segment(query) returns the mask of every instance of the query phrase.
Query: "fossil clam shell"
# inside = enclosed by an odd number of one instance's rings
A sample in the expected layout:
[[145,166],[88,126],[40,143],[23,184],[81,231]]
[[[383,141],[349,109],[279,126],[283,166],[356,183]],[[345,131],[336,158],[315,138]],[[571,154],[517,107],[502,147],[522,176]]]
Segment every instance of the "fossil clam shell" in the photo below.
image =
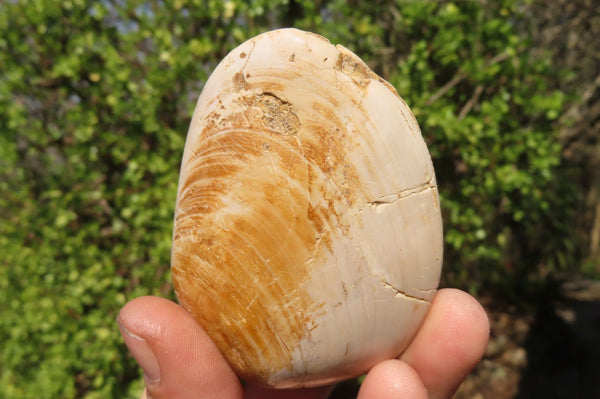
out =
[[438,285],[442,259],[442,227],[437,188],[431,159],[414,116],[392,86],[377,76],[354,53],[319,36],[292,28],[267,32],[240,45],[225,57],[206,83],[194,113],[185,146],[178,191],[172,252],[172,278],[179,301],[201,324],[240,377],[270,387],[318,386],[361,374],[380,361],[398,356],[414,337],[427,312]]

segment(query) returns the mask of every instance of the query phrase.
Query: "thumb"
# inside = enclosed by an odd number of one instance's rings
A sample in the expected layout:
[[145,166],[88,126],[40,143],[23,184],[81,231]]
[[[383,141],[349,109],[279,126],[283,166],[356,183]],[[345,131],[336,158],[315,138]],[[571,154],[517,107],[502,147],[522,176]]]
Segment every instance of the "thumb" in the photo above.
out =
[[124,306],[116,318],[123,337],[131,353],[143,370],[147,397],[154,399],[185,399],[189,398],[240,399],[242,395],[242,389],[238,379],[221,354],[202,328],[183,308],[168,300],[156,297],[140,297],[131,301]]

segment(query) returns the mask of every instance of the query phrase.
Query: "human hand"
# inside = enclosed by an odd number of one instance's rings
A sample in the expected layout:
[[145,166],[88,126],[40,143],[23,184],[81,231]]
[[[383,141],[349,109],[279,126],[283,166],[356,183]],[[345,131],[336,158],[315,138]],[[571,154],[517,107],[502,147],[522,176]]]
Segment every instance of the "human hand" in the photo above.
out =
[[[154,297],[141,297],[131,301],[124,306],[117,318],[124,339],[132,354],[143,369],[146,387],[141,399],[185,399],[189,398],[250,399],[254,398],[271,399],[308,399],[327,398],[334,386],[288,390],[271,390],[248,384],[243,388],[235,374],[206,333],[186,311],[178,305],[165,299]],[[442,289],[437,294],[421,329],[406,351],[397,359],[383,361],[370,370],[360,388],[358,399],[403,398],[417,399],[422,398],[440,399],[450,397],[483,355],[489,336],[489,321],[481,305],[472,297],[464,292],[453,289]]]

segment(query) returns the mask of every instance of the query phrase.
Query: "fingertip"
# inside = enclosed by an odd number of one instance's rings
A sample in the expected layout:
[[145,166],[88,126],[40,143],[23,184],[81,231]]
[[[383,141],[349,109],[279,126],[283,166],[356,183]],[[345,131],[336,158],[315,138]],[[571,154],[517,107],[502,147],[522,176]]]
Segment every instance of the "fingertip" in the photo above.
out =
[[[205,332],[189,313],[175,303],[165,299],[156,297],[142,297],[131,300],[123,307],[116,318],[127,345],[133,355],[144,370],[148,396],[154,399],[169,398],[183,399],[188,398],[240,398],[242,390],[238,379],[214,344]],[[152,368],[153,363],[156,367]]]
[[380,398],[399,399],[403,398],[418,399],[427,399],[428,396],[426,388],[419,375],[410,365],[403,361],[394,359],[383,362],[375,366],[367,375],[361,386],[357,399],[376,399]]
[[[130,352],[139,365],[142,369],[146,383],[154,383],[160,381],[160,367],[157,358],[147,340],[141,336],[131,331],[126,322],[119,316],[116,317],[118,325],[123,338]],[[126,316],[124,320],[128,320]]]
[[136,331],[144,335],[144,339],[156,339],[161,338],[162,334],[160,330],[165,321],[162,319],[166,316],[172,316],[173,312],[177,315],[181,308],[176,304],[166,299],[152,296],[143,296],[132,299],[123,306],[117,316],[117,321],[120,327],[123,326],[130,332]]
[[440,332],[439,338],[444,339],[448,345],[443,346],[446,355],[453,359],[470,368],[474,367],[484,354],[490,336],[490,325],[488,316],[484,308],[474,297],[463,291],[456,289],[444,289],[439,292],[434,301],[438,306],[434,306],[434,322],[439,326],[445,326]]
[[489,320],[485,311],[479,302],[472,296],[462,291],[455,289],[442,289],[437,293],[430,311],[423,325],[408,349],[401,357],[418,372],[426,386],[432,398],[441,398],[450,397],[463,380],[479,361],[483,355],[489,339]]

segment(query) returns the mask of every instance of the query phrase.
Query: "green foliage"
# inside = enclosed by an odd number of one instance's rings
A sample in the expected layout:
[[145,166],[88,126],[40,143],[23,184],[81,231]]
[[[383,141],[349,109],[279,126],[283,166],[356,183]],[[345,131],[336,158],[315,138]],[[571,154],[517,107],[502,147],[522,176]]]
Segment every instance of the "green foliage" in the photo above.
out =
[[524,4],[510,0],[492,2],[485,7],[479,2],[443,2],[381,1],[363,2],[289,0],[221,1],[71,1],[18,0],[4,2],[0,10],[0,257],[0,385],[6,398],[77,398],[136,397],[140,373],[123,346],[113,319],[128,299],[146,294],[172,296],[168,269],[173,210],[180,158],[191,113],[207,75],[230,49],[249,37],[271,28],[291,25],[317,32],[357,52],[378,72],[391,81],[413,109],[432,152],[441,192],[446,234],[447,281],[474,288],[565,266],[575,254],[568,223],[575,191],[560,170],[560,149],[553,124],[562,111],[564,94],[547,89],[555,72],[543,57],[534,58],[519,10]]
[[[517,1],[495,2],[495,7],[482,7],[474,3],[439,4],[427,10],[430,38],[421,34],[424,26],[407,21],[404,32],[414,32],[412,50],[391,78],[413,109],[429,142],[436,168],[444,209],[446,232],[446,261],[455,280],[464,285],[467,280],[473,290],[488,282],[504,283],[508,279],[522,279],[540,272],[546,272],[566,267],[575,254],[569,240],[569,226],[564,225],[575,203],[574,188],[559,169],[561,162],[561,151],[554,122],[561,113],[564,97],[562,93],[548,90],[548,81],[555,76],[548,59],[532,57],[528,39],[522,31],[519,36],[514,27],[519,18]],[[456,27],[470,26],[468,31]]]

